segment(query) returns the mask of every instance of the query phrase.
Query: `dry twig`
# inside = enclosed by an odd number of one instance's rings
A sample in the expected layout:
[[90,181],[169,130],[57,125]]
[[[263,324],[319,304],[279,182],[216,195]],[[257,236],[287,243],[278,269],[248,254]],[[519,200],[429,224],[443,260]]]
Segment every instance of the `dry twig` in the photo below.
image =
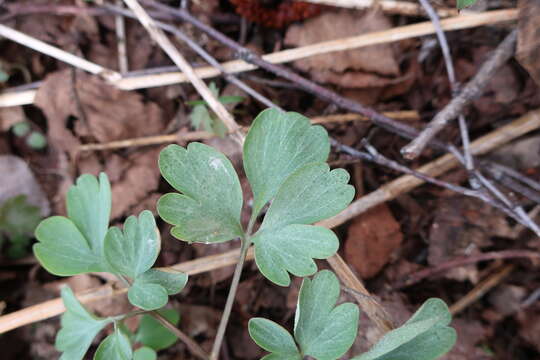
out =
[[420,154],[430,140],[434,138],[438,132],[442,130],[450,121],[456,118],[471,101],[482,93],[485,87],[492,78],[495,71],[511,57],[514,53],[517,36],[517,30],[513,30],[505,39],[483,65],[475,76],[464,88],[442,111],[438,113],[419,135],[409,144],[401,150],[404,157],[408,159],[413,159],[420,155]]

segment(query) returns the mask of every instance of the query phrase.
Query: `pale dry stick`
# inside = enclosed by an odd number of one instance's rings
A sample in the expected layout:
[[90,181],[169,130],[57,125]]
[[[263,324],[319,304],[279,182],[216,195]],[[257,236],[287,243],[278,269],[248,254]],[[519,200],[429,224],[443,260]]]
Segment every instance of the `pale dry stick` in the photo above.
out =
[[171,59],[187,77],[202,97],[227,128],[232,138],[243,145],[243,137],[239,131],[239,127],[232,116],[224,106],[211,92],[207,85],[200,79],[191,66],[180,53],[161,29],[157,27],[154,21],[146,12],[138,2],[137,0],[123,0],[126,5],[131,9],[141,23],[146,29],[151,37],[155,40]]
[[[115,18],[115,23],[117,42],[117,47],[119,63],[119,69],[121,74],[127,73],[129,69],[127,53],[127,47],[125,25],[125,20],[123,16],[117,15]],[[123,8],[122,0],[116,0],[116,6]]]
[[[435,33],[435,28],[431,22],[423,22],[416,24],[403,26],[384,31],[374,32],[362,35],[318,43],[268,54],[262,56],[263,60],[276,64],[288,62],[322,54],[359,48],[372,45],[394,42]],[[441,21],[441,27],[446,31],[452,31],[517,20],[518,9],[505,9],[470,15],[462,15]],[[122,90],[133,90],[170,85],[190,81],[183,72],[173,72],[171,73],[146,75],[124,78],[113,83]],[[27,105],[34,103],[36,90],[29,90],[19,93],[13,93],[7,92],[0,94],[0,107]],[[236,73],[254,70],[258,67],[241,60],[227,61],[221,64],[227,73]],[[195,69],[195,73],[202,79],[220,76],[220,71],[212,66],[208,66]]]
[[[105,143],[93,143],[81,145],[77,149],[78,152],[111,150],[132,147],[155,145],[178,142],[180,143],[185,142],[201,140],[206,140],[217,136],[216,135],[205,131],[194,131],[192,132],[183,132],[172,134],[143,137],[116,141]],[[338,123],[356,121],[370,121],[367,117],[357,114],[338,114],[311,118],[312,124],[323,124]],[[403,111],[385,112],[384,115],[396,120],[414,119],[415,120],[419,119],[419,115],[416,111],[410,110]],[[248,127],[241,127],[243,133],[248,131]]]
[[[338,226],[375,206],[393,199],[416,188],[425,182],[406,174],[353,202],[346,210],[330,219],[317,223],[316,225],[330,228]],[[513,122],[490,133],[478,139],[471,144],[471,148],[474,155],[484,154],[505,144],[527,133],[540,128],[540,109],[528,113]],[[64,310],[61,298],[49,301],[22,309],[0,317],[0,334],[7,331],[61,314]],[[239,257],[239,248],[222,254],[209,256],[171,266],[171,269],[193,275],[214,270],[235,264]],[[419,168],[418,170],[431,176],[438,176],[460,164],[452,155],[446,155]],[[529,251],[518,253],[514,251],[507,257],[531,257],[536,256],[540,258],[540,254]],[[80,301],[85,304],[95,301],[98,294],[91,292]],[[253,260],[253,252],[251,248],[245,260]],[[346,285],[358,292],[358,284],[352,286]]]
[[[372,7],[376,3],[385,13],[413,16],[423,16],[424,14],[421,7],[417,4],[413,2],[390,0],[378,0],[380,1],[372,0],[295,0],[306,2],[337,7],[360,9],[364,9]],[[440,17],[446,17],[459,15],[457,9],[447,8],[441,8],[436,10]]]
[[[319,225],[331,228],[342,224],[359,214],[376,205],[393,199],[400,194],[405,193],[425,182],[411,175],[402,176],[395,180],[380,187],[376,190],[351,203],[348,208],[332,218],[322,221]],[[526,133],[540,128],[540,110],[534,110],[524,115],[511,123],[496,130],[478,139],[471,143],[471,153],[476,156],[484,154],[491,150],[500,146]],[[460,162],[452,154],[447,154],[417,169],[418,172],[428,175],[432,177],[436,177],[457,166]]]
[[481,94],[497,69],[505,63],[514,55],[514,51],[517,38],[517,30],[513,30],[497,48],[487,61],[483,64],[478,72],[474,77],[463,89],[443,110],[439,112],[416,138],[410,143],[402,148],[401,152],[406,159],[414,159],[418,157],[430,140],[434,138],[448,123],[458,117],[465,107],[475,98]]
[[[242,81],[235,76],[226,72],[219,62],[204,49],[176,27],[159,21],[155,21],[156,26],[168,32],[173,34],[188,45],[193,50],[207,62],[212,66],[220,70],[223,77],[229,82],[235,85],[242,90],[267,107],[277,107],[275,104]],[[127,17],[135,17],[133,13],[118,7],[105,4],[104,7]]]
[[[62,314],[65,310],[63,302],[61,298],[52,299],[2,316],[0,316],[0,334],[35,322],[40,321]],[[232,250],[221,254],[208,256],[178,264],[167,268],[158,268],[163,271],[181,271],[186,273],[191,276],[236,264],[239,257],[239,250]],[[123,295],[127,292],[127,288],[114,290],[111,285],[105,285],[82,293],[78,293],[77,297],[80,302],[84,304],[90,304],[104,299]],[[251,248],[245,260],[251,260],[255,257]]]
[[474,288],[456,302],[449,307],[450,312],[453,316],[462,311],[467,307],[474,302],[479,299],[490,290],[496,286],[503,280],[510,275],[513,270],[515,269],[515,265],[511,264],[503,266],[494,272],[477,284],[476,284]]
[[72,54],[18,31],[1,24],[0,25],[0,35],[8,39],[30,48],[34,50],[52,57],[93,74],[98,75],[111,82],[117,81],[121,78],[120,74],[116,72]]

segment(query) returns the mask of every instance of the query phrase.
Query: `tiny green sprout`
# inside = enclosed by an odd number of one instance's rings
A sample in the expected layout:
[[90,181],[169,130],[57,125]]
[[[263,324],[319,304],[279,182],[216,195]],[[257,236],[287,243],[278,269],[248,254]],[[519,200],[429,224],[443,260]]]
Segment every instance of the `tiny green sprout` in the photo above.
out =
[[38,132],[34,131],[26,138],[26,142],[28,146],[36,150],[40,150],[46,147],[47,145],[47,141],[44,135]]
[[[193,107],[192,111],[189,116],[190,116],[191,122],[194,129],[199,130],[204,129],[205,131],[213,133],[221,137],[225,136],[227,132],[227,129],[223,122],[208,109],[206,101],[202,100],[195,100],[186,102]],[[245,99],[240,96],[219,96],[219,90],[214,82],[210,82],[209,88],[212,94],[223,104],[235,104],[243,101]]]
[[30,132],[31,128],[30,124],[26,121],[22,121],[13,125],[11,129],[14,134],[18,137],[23,137],[27,135]]
[[7,238],[11,244],[8,250],[8,255],[12,258],[19,258],[28,254],[31,237],[36,227],[41,220],[40,209],[27,201],[26,195],[20,195],[7,199],[4,203],[0,205],[0,240]]

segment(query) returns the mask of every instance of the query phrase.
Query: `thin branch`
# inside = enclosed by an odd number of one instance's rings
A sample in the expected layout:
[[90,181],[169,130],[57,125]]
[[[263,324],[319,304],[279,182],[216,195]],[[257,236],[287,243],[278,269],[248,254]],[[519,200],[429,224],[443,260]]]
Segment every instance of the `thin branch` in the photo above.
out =
[[436,266],[425,269],[406,276],[397,282],[393,287],[393,289],[401,289],[415,284],[427,278],[435,276],[454,268],[461,267],[485,261],[518,258],[524,258],[532,260],[540,259],[540,252],[525,250],[504,250],[502,251],[497,251],[484,253],[476,255],[471,255],[463,257],[459,257],[442,263]]
[[474,302],[479,299],[489,291],[496,286],[503,280],[510,275],[513,270],[515,269],[515,265],[511,264],[508,265],[504,265],[477,284],[476,283],[475,287],[464,296],[455,303],[450,306],[449,309],[451,314],[454,315],[462,311],[467,307]]
[[[178,38],[187,44],[190,48],[196,52],[206,61],[212,66],[220,71],[222,76],[228,81],[247,93],[264,105],[268,107],[277,107],[274,103],[259,93],[235,76],[228,73],[224,67],[212,56],[204,49],[176,27],[159,21],[155,21],[155,25],[160,28],[175,35]],[[105,4],[104,7],[124,16],[135,18],[133,13],[119,7]]]
[[[396,14],[412,16],[420,16],[424,15],[421,8],[418,4],[411,2],[391,0],[315,0],[295,0],[297,1],[301,1],[337,7],[352,8],[364,9],[369,8],[375,5],[379,6],[385,12],[392,14]],[[437,10],[438,16],[445,17],[454,16],[458,15],[458,10],[451,8],[441,8]]]
[[146,12],[138,2],[137,0],[122,0],[134,13],[153,39],[158,43],[171,59],[188,78],[199,93],[209,106],[225,125],[231,134],[231,138],[243,144],[243,137],[239,132],[239,128],[231,114],[227,110],[216,98],[211,92],[208,87],[197,75],[191,66],[174,46],[161,29],[157,27],[154,21]]
[[0,35],[6,38],[37,51],[84,70],[91,73],[102,77],[109,81],[115,81],[121,78],[120,74],[112,70],[103,67],[97,64],[91,62],[34,38],[4,25],[0,24]]
[[[417,24],[397,27],[389,30],[374,32],[358,36],[334,40],[286,50],[264,55],[263,59],[272,63],[283,63],[301,59],[312,56],[331,52],[348,50],[376,44],[388,43],[432,34],[436,31],[430,21]],[[445,31],[450,31],[516,20],[518,13],[518,9],[507,9],[503,10],[491,11],[473,15],[461,16],[443,20],[441,25]],[[131,90],[170,85],[189,81],[185,74],[180,72],[152,75],[123,78],[113,83],[122,90]],[[28,91],[22,94],[0,93],[0,107],[32,104],[34,100],[36,91]],[[235,60],[221,64],[229,74],[248,71],[256,69],[256,66],[247,63],[242,60]],[[195,69],[196,74],[201,78],[210,78],[220,75],[220,70],[210,66]]]
[[435,137],[450,121],[456,118],[471,101],[482,93],[486,86],[492,78],[493,74],[514,54],[517,37],[517,30],[513,30],[504,40],[485,63],[481,67],[475,76],[463,89],[442,111],[438,113],[419,135],[409,144],[402,148],[401,152],[406,159],[413,159],[419,156],[429,141]]
[[179,339],[187,346],[190,352],[198,358],[202,360],[208,360],[209,358],[208,354],[201,348],[199,344],[192,339],[179,329],[172,323],[166,318],[156,311],[151,311],[150,314],[157,320],[166,328],[168,329]]
[[[126,34],[125,25],[125,20],[123,16],[119,15],[115,17],[115,26],[117,41],[117,47],[119,63],[119,69],[121,74],[127,73],[129,69],[128,63],[127,52]],[[118,7],[122,7],[122,0],[116,0],[116,4]]]

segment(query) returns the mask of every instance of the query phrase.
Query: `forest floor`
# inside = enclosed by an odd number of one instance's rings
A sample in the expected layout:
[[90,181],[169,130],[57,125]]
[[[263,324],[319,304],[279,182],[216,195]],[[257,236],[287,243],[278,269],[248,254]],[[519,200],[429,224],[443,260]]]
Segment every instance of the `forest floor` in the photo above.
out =
[[[149,6],[151,16],[172,26],[204,48],[215,60],[238,72],[237,77],[256,93],[285,110],[298,112],[323,125],[338,143],[373,154],[375,162],[366,161],[333,146],[329,165],[348,169],[358,198],[371,199],[333,228],[342,242],[338,253],[399,325],[428,298],[441,297],[450,307],[459,341],[445,359],[540,359],[540,238],[533,232],[540,208],[540,4],[532,1],[482,1],[458,16],[454,0],[431,1],[440,16],[456,79],[452,85],[433,24],[418,2],[380,0],[378,5],[359,10],[344,6],[351,1],[326,1],[327,5],[287,1],[229,0],[186,1],[191,15],[259,55],[290,70],[321,87],[309,89],[294,77],[248,66],[238,57],[251,58],[161,8]],[[159,150],[173,142],[203,141],[225,153],[241,173],[241,185],[248,190],[238,146],[228,137],[215,136],[227,130],[217,114],[191,102],[202,97],[136,19],[126,18],[123,24],[112,7],[81,0],[0,0],[0,24],[77,56],[71,64],[0,30],[0,215],[6,201],[22,193],[39,209],[40,214],[22,207],[19,214],[33,218],[66,213],[64,194],[79,174],[107,172],[112,186],[112,224],[121,224],[126,217],[149,208],[155,215],[157,198],[171,190],[157,168]],[[114,280],[93,273],[60,279],[47,273],[31,254],[31,240],[13,248],[17,241],[0,216],[0,315],[10,314],[58,297],[61,285],[68,283],[77,293],[113,285]],[[250,260],[245,266],[223,347],[222,359],[252,360],[262,357],[263,351],[248,337],[247,321],[254,316],[269,317],[291,329],[301,279],[295,278],[290,288],[277,287],[265,279]],[[170,306],[181,311],[180,328],[209,352],[225,302],[235,265],[216,262],[204,272],[192,275],[186,289],[172,298]],[[224,106],[242,128],[247,129],[257,114],[267,107],[249,93],[230,83],[179,38],[170,36],[174,46],[220,96],[235,96]],[[53,342],[60,325],[57,316],[0,334],[1,359],[56,359],[59,355]],[[476,92],[465,96],[465,106],[454,106],[456,113],[436,136],[444,147],[426,147],[413,159],[405,159],[401,151],[412,139],[399,128],[381,125],[367,107],[413,129],[421,130],[476,77]],[[162,267],[216,255],[238,248],[237,240],[211,246],[181,242],[169,235],[169,225],[159,220],[163,247],[157,264]],[[346,357],[367,350],[377,337],[377,327],[362,311],[359,337]],[[99,315],[117,314],[132,310],[125,296],[107,297],[87,305]],[[451,143],[461,150],[465,142],[464,156],[471,154],[474,162],[434,161],[445,155]],[[195,359],[181,342],[159,353],[160,359]],[[419,168],[440,182],[426,184],[402,173]],[[494,196],[476,176],[480,173],[502,193]],[[497,49],[503,53],[489,73],[481,73],[495,58]],[[178,10],[180,1],[160,1]],[[331,267],[326,261],[318,261],[319,269]],[[250,209],[244,209],[243,219],[247,221]],[[461,126],[454,120],[462,113]],[[355,301],[346,293],[342,300]],[[470,147],[463,133],[469,133]]]

